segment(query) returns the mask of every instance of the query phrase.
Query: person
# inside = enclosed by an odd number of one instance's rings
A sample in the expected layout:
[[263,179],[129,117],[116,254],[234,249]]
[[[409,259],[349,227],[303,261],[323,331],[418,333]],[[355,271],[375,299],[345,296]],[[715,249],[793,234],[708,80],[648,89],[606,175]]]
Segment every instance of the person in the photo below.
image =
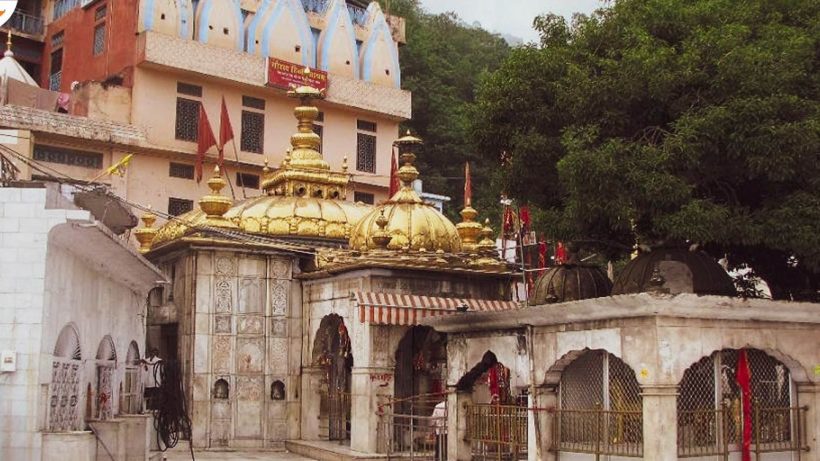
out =
[[159,353],[158,348],[151,348],[147,358],[141,361],[143,368],[143,375],[144,395],[147,409],[152,410],[156,409],[157,396],[161,382],[161,365],[162,359],[158,357]]
[[446,399],[444,399],[435,406],[432,415],[435,434],[435,461],[443,461],[446,457],[447,446],[446,445],[447,423],[447,412]]

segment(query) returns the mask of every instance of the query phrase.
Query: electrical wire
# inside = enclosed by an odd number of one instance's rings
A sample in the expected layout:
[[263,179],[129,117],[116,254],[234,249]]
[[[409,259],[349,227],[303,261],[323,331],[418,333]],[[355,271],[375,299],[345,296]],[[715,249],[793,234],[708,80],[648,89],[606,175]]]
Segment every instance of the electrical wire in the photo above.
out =
[[195,456],[193,451],[192,430],[192,424],[188,414],[181,367],[177,360],[162,360],[154,365],[154,380],[158,385],[153,404],[154,409],[154,425],[159,449],[163,452],[176,446],[180,438],[189,440],[189,448],[192,460],[195,461]]

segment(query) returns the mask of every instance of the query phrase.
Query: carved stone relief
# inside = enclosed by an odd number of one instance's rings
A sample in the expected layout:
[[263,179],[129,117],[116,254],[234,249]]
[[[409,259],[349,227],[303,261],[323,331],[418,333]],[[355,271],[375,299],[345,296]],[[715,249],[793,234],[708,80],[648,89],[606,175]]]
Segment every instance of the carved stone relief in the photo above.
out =
[[232,300],[233,296],[231,278],[217,276],[215,282],[215,311],[223,313],[232,311]]
[[288,294],[288,290],[290,286],[290,282],[286,280],[271,280],[271,295],[272,315],[285,315],[287,311]]
[[231,322],[231,315],[215,315],[215,320],[214,333],[232,333]]
[[264,396],[264,392],[263,377],[258,377],[240,376],[236,378],[237,393],[235,397],[239,400],[252,401],[262,401]]
[[264,356],[263,338],[237,338],[237,369],[239,373],[252,373],[261,372]]
[[282,259],[273,259],[271,262],[271,273],[274,278],[286,279],[290,278],[290,265],[289,261]]
[[271,319],[271,335],[274,337],[287,337],[287,320],[280,318]]
[[232,337],[228,336],[215,336],[213,339],[213,369],[217,372],[229,372],[231,369],[231,343]]
[[288,364],[288,356],[287,352],[288,348],[288,342],[286,338],[272,338],[270,341],[270,362],[272,371],[282,373],[286,373]]
[[264,334],[264,321],[262,316],[238,316],[237,323],[237,330],[238,334]]
[[255,277],[248,277],[240,279],[239,302],[239,313],[261,313],[264,303],[264,297],[263,280]]
[[216,260],[215,270],[218,275],[235,275],[235,266],[233,258],[228,257],[224,256],[218,256]]

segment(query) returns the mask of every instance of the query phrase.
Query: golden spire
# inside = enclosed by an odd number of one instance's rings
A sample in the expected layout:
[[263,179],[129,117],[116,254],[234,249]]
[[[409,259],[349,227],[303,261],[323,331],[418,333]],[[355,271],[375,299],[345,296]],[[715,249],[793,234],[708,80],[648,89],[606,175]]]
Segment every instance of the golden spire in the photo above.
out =
[[478,241],[479,235],[482,231],[482,225],[474,221],[478,213],[471,205],[471,198],[472,194],[469,164],[465,164],[465,178],[464,201],[464,207],[461,211],[462,221],[456,225],[457,230],[462,242],[462,248],[469,253],[475,253],[478,249]]
[[423,143],[422,139],[412,136],[408,130],[407,134],[394,142],[400,152],[399,159],[401,165],[397,172],[397,175],[401,182],[400,190],[390,200],[397,203],[423,203],[413,187],[413,182],[419,177],[419,172],[414,165],[415,160],[417,156],[414,151],[420,147]]
[[141,217],[144,226],[135,230],[134,235],[136,239],[140,244],[138,251],[143,254],[151,250],[151,244],[158,231],[159,230],[152,227],[158,217],[151,212],[150,205],[147,210]]
[[481,239],[478,245],[478,250],[482,252],[482,253],[490,251],[496,251],[496,243],[492,238],[493,234],[493,230],[490,226],[490,221],[488,217],[485,220],[484,226],[481,230],[480,235]]
[[203,197],[199,201],[200,208],[206,215],[205,225],[221,227],[237,227],[232,222],[224,218],[224,214],[230,209],[233,203],[229,197],[221,195],[221,190],[225,187],[226,183],[222,177],[218,165],[214,167],[214,173],[207,183],[212,193]]
[[13,57],[12,44],[12,32],[10,27],[7,32],[7,39],[6,44],[7,48],[4,54],[5,57]]
[[391,240],[391,236],[385,229],[389,221],[385,216],[383,208],[380,212],[380,214],[375,221],[379,229],[375,232],[372,238],[374,244],[380,249],[386,249]]

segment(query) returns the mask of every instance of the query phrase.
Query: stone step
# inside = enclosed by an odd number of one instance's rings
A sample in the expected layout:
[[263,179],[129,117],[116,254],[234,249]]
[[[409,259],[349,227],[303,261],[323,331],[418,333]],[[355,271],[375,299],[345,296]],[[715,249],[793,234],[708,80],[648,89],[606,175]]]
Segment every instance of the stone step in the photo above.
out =
[[302,456],[320,461],[388,461],[386,454],[376,454],[359,452],[352,450],[346,445],[341,445],[337,442],[329,441],[307,441],[296,440],[285,442],[285,446],[288,451]]

